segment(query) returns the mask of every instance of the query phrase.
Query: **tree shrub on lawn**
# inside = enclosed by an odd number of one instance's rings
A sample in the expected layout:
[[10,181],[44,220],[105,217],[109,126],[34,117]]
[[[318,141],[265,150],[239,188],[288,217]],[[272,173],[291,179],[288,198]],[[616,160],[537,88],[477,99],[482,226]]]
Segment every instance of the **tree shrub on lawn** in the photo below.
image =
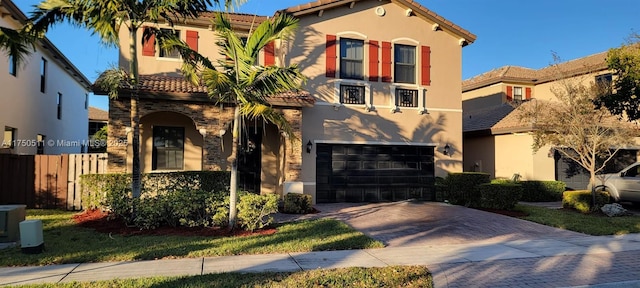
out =
[[304,214],[309,213],[313,211],[312,199],[311,195],[305,194],[289,193],[284,197],[284,201],[283,212],[285,213]]
[[566,188],[566,184],[561,181],[520,181],[519,184],[522,185],[522,189],[523,191],[521,201],[536,202],[547,202],[558,201],[562,200],[562,195]]
[[592,204],[592,195],[590,190],[578,190],[576,191],[566,191],[563,193],[562,204],[563,208],[575,209],[576,210],[583,213],[589,213],[594,211],[598,211],[603,205],[610,203],[610,195],[606,192],[596,192],[596,204],[594,207]]
[[470,172],[463,172],[461,173],[450,173],[445,181],[445,182],[449,184],[448,194],[446,198],[451,203],[455,205],[462,205],[476,207],[480,205],[481,196],[477,187],[481,184],[490,183],[490,175],[486,173]]
[[521,185],[513,183],[488,183],[479,185],[477,189],[480,191],[481,198],[480,205],[482,208],[506,210],[512,210],[515,206],[522,195],[522,189]]

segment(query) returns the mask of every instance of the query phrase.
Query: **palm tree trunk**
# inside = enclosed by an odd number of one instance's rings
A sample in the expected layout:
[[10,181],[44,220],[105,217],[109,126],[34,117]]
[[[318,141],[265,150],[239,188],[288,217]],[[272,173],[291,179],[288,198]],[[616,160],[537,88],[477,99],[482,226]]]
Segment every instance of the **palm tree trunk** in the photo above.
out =
[[[130,112],[132,133],[133,131],[132,140],[132,196],[135,198],[139,198],[141,194],[141,186],[140,155],[139,110],[138,106],[139,98],[139,87],[138,83],[139,77],[138,73],[137,52],[137,27],[134,24],[130,29],[129,38],[130,47],[129,51],[131,59],[130,64],[130,80],[133,85],[133,90],[130,103],[131,103]],[[135,206],[134,208],[134,215],[135,213]]]
[[240,107],[236,104],[234,115],[232,134],[231,168],[230,193],[229,223],[229,229],[233,230],[235,227],[237,215],[238,181],[238,156],[240,131]]

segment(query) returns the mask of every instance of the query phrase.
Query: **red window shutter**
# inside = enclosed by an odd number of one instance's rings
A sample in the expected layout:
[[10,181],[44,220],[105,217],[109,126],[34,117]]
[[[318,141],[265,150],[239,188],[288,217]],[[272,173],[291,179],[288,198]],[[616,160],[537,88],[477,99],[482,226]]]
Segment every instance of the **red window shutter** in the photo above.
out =
[[389,42],[384,42],[383,40],[382,45],[382,77],[382,81],[385,82],[390,82],[392,81],[391,72],[392,60],[391,55],[391,43]]
[[326,77],[335,78],[336,74],[336,61],[337,57],[336,50],[336,36],[334,35],[326,35]]
[[267,44],[264,49],[264,66],[271,66],[275,65],[275,45],[273,41]]
[[369,81],[373,81],[375,82],[379,81],[378,68],[379,63],[378,58],[378,54],[379,46],[378,41],[374,41],[372,40],[370,41],[369,42]]
[[[144,32],[143,34],[143,56],[155,56],[155,35],[151,35],[145,42],[144,36]],[[144,27],[145,31],[149,28]]]
[[430,67],[431,69],[430,61],[430,57],[431,51],[429,46],[422,46],[421,49],[421,84],[425,86],[429,86],[431,82],[430,77]]
[[186,40],[187,44],[192,50],[197,51],[198,51],[198,31],[193,31],[187,30],[186,33]]
[[508,86],[507,85],[506,90],[507,101],[512,101],[513,99],[513,88],[512,86]]
[[525,87],[525,94],[526,100],[530,100],[531,98],[532,92],[531,88],[527,87],[526,89]]

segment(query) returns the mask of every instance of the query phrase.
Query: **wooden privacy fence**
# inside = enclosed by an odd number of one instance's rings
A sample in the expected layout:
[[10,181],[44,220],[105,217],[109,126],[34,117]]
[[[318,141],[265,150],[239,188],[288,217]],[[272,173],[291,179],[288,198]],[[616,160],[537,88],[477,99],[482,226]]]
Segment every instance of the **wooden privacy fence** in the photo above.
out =
[[0,205],[7,204],[26,204],[28,208],[58,208],[70,210],[82,210],[80,176],[86,174],[100,174],[106,172],[107,158],[107,153],[96,153],[94,154],[32,155],[22,155],[0,154]]

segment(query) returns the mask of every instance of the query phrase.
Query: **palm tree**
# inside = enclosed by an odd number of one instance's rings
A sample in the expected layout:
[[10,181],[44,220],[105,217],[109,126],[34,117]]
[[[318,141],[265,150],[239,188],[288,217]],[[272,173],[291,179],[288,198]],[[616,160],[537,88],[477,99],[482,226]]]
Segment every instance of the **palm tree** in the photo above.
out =
[[20,65],[24,61],[25,57],[29,55],[35,48],[34,44],[37,38],[30,33],[25,32],[25,30],[17,30],[6,27],[0,27],[0,50],[3,50],[12,60],[16,66]]
[[[125,25],[129,32],[129,53],[130,59],[128,72],[112,71],[108,75],[126,76],[126,83],[132,89],[130,113],[131,117],[133,157],[132,166],[132,191],[133,197],[139,197],[141,192],[140,172],[140,164],[139,115],[138,111],[139,91],[138,82],[139,78],[137,53],[138,51],[137,34],[142,25],[156,23],[160,20],[166,21],[172,26],[177,21],[187,18],[195,18],[213,4],[223,5],[225,9],[229,9],[233,6],[242,4],[246,0],[43,0],[32,13],[29,25],[34,33],[45,33],[50,26],[63,22],[68,22],[87,29],[100,36],[101,40],[108,45],[115,46],[119,43],[118,33],[122,25]],[[177,41],[172,33],[164,33],[159,29],[144,29],[143,39],[149,39],[154,34],[159,41],[168,40]],[[117,92],[120,84],[112,85],[106,84],[112,88],[109,92],[109,97],[117,97]],[[186,57],[182,58],[191,61],[192,57]],[[111,80],[119,78],[115,77]]]
[[218,70],[211,66],[204,69],[202,77],[211,97],[219,97],[219,101],[235,104],[232,138],[230,196],[229,228],[233,229],[236,222],[236,207],[238,183],[238,161],[237,152],[240,144],[239,137],[241,130],[241,117],[252,119],[258,119],[275,124],[281,130],[291,136],[291,141],[295,140],[293,136],[292,129],[284,116],[268,103],[268,97],[282,93],[299,90],[305,79],[295,64],[285,67],[256,65],[260,50],[273,41],[286,39],[292,36],[297,26],[298,20],[285,14],[280,14],[258,25],[245,40],[235,32],[230,22],[223,13],[219,13],[214,20],[217,34],[220,39],[217,43],[223,56],[217,63],[222,68]]

